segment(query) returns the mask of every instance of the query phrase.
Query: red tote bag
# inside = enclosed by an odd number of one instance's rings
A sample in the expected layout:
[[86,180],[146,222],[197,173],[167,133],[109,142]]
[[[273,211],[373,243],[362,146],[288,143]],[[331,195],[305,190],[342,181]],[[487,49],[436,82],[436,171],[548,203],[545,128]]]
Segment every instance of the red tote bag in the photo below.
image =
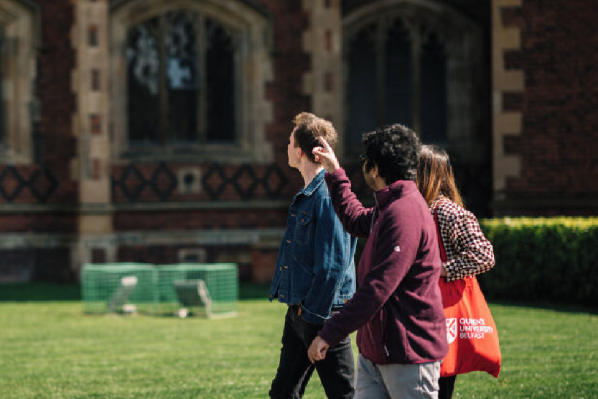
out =
[[[484,296],[475,277],[476,276],[449,282],[443,278],[439,280],[447,326],[447,336],[449,344],[449,352],[441,364],[441,377],[453,376],[474,371],[484,371],[497,378],[500,372],[501,364],[501,355],[497,330]],[[436,215],[435,216],[442,262],[446,262],[447,258],[440,232]]]

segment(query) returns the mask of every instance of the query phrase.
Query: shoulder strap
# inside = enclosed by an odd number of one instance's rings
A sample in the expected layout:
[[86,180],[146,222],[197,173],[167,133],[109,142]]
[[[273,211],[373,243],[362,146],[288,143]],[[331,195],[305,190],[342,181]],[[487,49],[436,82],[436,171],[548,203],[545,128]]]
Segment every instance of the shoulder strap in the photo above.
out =
[[446,252],[444,247],[439,225],[438,220],[437,211],[437,207],[434,211],[434,219],[435,221],[438,238],[439,247],[440,251],[441,259],[443,262],[447,262],[447,257]]

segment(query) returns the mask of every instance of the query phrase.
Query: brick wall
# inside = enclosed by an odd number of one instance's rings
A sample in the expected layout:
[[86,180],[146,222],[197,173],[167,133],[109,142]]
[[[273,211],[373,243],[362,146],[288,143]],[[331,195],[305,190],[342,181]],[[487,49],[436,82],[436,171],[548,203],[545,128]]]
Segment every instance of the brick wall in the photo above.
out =
[[505,56],[505,66],[510,69],[523,69],[525,76],[525,91],[522,95],[504,96],[503,103],[505,109],[523,112],[523,129],[520,137],[504,140],[507,152],[519,154],[521,158],[521,176],[507,180],[507,198],[511,200],[554,201],[542,207],[535,206],[531,203],[519,209],[513,207],[513,212],[527,214],[596,214],[598,208],[598,159],[598,112],[598,75],[595,71],[598,64],[598,38],[595,34],[595,22],[598,17],[598,8],[594,2],[575,0],[565,2],[556,0],[524,1],[522,7],[504,9],[502,16],[505,25],[521,28],[521,51],[508,52]]
[[[286,163],[286,146],[285,149],[285,164],[280,163],[264,165],[252,164],[227,165],[198,163],[194,164],[154,163],[118,165],[113,166],[113,203],[121,203],[175,201],[179,202],[198,201],[278,200],[287,199],[293,195],[300,183],[300,175],[297,171],[290,169]],[[191,168],[197,168],[200,172],[198,177],[200,186],[199,192],[193,193],[187,193],[179,182],[179,171]]]
[[267,85],[266,97],[274,104],[274,119],[267,130],[267,138],[273,142],[276,161],[282,165],[287,165],[287,154],[286,150],[289,136],[292,129],[291,119],[298,113],[310,109],[310,98],[303,94],[303,75],[310,67],[309,58],[303,50],[301,33],[307,28],[309,22],[306,13],[302,8],[302,1],[292,1],[264,0],[260,2],[267,6],[270,11],[274,25],[274,80]]
[[252,267],[251,280],[258,283],[267,283],[271,281],[274,274],[277,258],[277,251],[273,250],[273,248],[268,249],[266,248],[255,248],[251,253],[251,261]]
[[1,215],[0,233],[77,233],[77,217],[73,215],[58,213],[26,214],[14,213]]
[[[73,21],[73,6],[69,0],[59,0],[51,2],[38,2],[39,6],[41,31],[41,47],[37,49],[36,81],[34,94],[39,108],[39,119],[35,121],[32,138],[35,157],[33,165],[0,165],[0,205],[33,205],[58,204],[68,206],[77,202],[77,184],[70,179],[70,161],[75,153],[75,141],[71,133],[71,117],[74,106],[74,97],[71,91],[71,74],[74,63],[74,56],[70,40],[70,31]],[[2,215],[1,232],[52,232],[63,233],[76,232],[76,218],[70,215],[49,210],[41,213],[18,212]]]
[[117,212],[114,217],[114,227],[116,231],[173,230],[204,229],[208,230],[217,229],[253,229],[277,227],[284,227],[286,223],[287,209],[266,210],[262,209],[241,209],[229,210],[212,209],[199,211],[174,211],[164,212],[158,211],[144,212],[140,211],[134,212]]
[[56,0],[51,2],[43,1],[38,1],[41,13],[42,39],[42,47],[39,52],[37,94],[39,100],[41,118],[39,126],[39,132],[38,151],[41,163],[52,172],[58,181],[58,188],[49,200],[54,203],[75,203],[78,197],[77,184],[71,179],[70,166],[70,161],[76,154],[76,142],[72,134],[72,117],[75,107],[75,98],[72,92],[71,74],[75,64],[75,56],[71,41],[71,31],[74,19],[74,8],[71,0]]

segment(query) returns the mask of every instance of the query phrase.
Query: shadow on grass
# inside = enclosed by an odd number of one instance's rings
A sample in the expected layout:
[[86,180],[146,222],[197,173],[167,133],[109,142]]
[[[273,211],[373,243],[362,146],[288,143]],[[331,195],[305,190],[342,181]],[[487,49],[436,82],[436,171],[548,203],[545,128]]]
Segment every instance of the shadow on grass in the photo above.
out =
[[[82,299],[80,285],[78,284],[65,284],[45,283],[39,282],[37,283],[0,283],[0,302],[24,302],[47,301],[78,301]],[[269,285],[265,284],[240,283],[239,288],[239,300],[267,300],[269,293]]]

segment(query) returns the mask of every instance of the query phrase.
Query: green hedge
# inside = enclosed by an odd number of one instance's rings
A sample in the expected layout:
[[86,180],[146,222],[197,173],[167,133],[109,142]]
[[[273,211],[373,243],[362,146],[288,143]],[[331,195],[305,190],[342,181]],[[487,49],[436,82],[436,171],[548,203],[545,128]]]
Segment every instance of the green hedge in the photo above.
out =
[[543,301],[567,304],[579,304],[594,307],[598,306],[598,218],[560,218],[512,218],[479,220],[486,237],[493,243],[496,260],[495,268],[479,277],[480,284],[487,298],[494,299]]

